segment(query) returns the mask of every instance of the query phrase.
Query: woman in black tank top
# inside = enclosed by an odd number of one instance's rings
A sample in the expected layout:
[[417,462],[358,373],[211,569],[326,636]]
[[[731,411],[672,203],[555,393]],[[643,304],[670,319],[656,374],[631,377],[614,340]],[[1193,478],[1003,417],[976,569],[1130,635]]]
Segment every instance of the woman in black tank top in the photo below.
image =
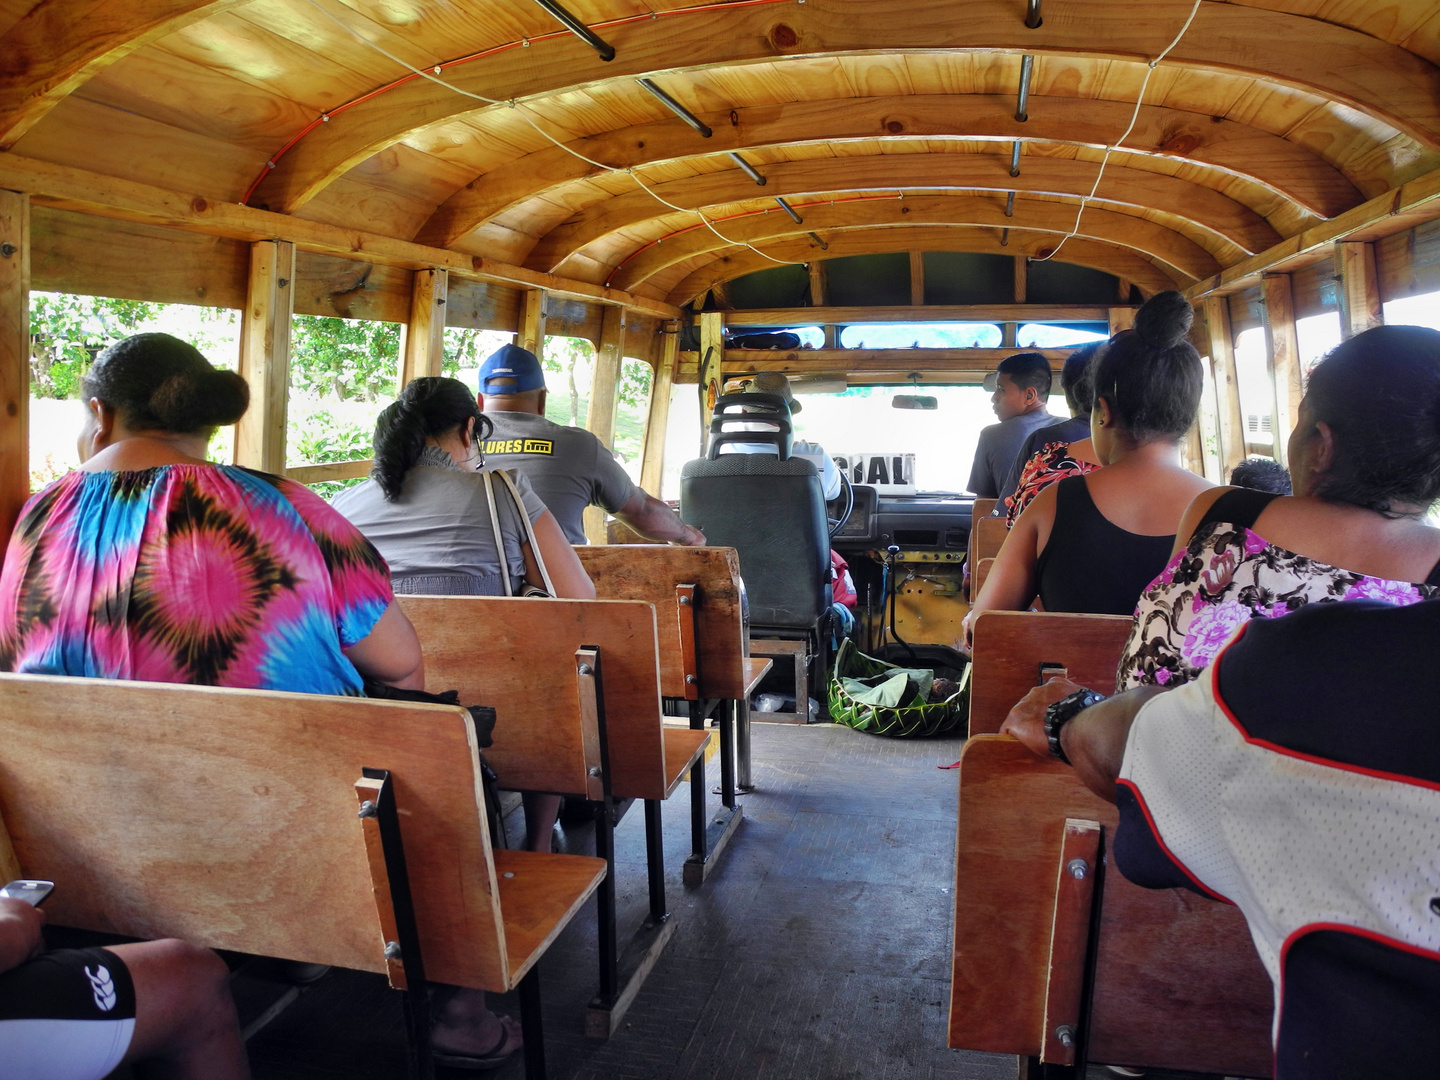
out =
[[[1091,437],[1105,468],[1088,476],[1068,478],[1041,492],[1016,522],[965,622],[961,648],[969,649],[974,620],[983,609],[1024,610],[1039,596],[1045,610],[1130,615],[1143,590],[1163,569],[1171,553],[1179,520],[1190,499],[1210,485],[1178,466],[1178,444],[1192,426],[1198,411],[1202,382],[1200,356],[1185,339],[1193,314],[1188,302],[1173,290],[1153,297],[1137,313],[1134,329],[1114,335],[1092,361],[1090,374],[1095,390]],[[1153,522],[1159,517],[1165,534],[1134,534],[1106,517],[1092,499],[1091,480],[1116,478],[1102,485],[1107,506],[1115,506],[1118,490],[1128,517]],[[1114,486],[1124,476],[1123,488]]]

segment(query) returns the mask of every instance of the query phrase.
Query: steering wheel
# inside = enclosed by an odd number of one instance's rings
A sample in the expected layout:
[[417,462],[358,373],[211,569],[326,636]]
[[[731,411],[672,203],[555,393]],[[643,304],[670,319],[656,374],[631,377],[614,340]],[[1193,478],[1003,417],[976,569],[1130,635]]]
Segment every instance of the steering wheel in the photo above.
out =
[[831,505],[843,503],[843,513],[837,518],[828,516],[828,538],[832,540],[849,519],[854,507],[854,500],[853,487],[845,470],[838,470],[842,483],[842,493],[829,503],[827,503],[827,513]]

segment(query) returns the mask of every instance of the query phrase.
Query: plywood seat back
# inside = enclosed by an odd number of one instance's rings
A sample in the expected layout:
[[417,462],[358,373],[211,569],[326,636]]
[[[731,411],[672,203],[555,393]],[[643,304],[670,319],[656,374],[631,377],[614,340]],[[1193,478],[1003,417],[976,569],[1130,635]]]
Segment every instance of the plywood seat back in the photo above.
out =
[[1040,682],[1040,665],[1056,664],[1066,669],[1070,680],[1109,695],[1113,691],[1120,654],[1129,635],[1132,619],[1122,616],[1034,612],[986,611],[975,620],[973,643],[973,671],[970,704],[969,735],[998,732],[1011,707]]
[[1008,533],[1004,517],[984,517],[973,523],[972,528],[975,536],[974,559],[976,563],[984,559],[996,557]]
[[[1061,843],[1067,817],[1099,821],[1109,844],[1117,821],[1116,808],[1090,793],[1067,765],[1037,758],[1009,736],[982,735],[970,739],[961,757],[956,865],[955,928],[949,1046],[1025,1056],[1039,1055],[1046,1027],[1044,1008]],[[1251,942],[1244,919],[1236,909],[1183,890],[1146,890],[1127,882],[1112,866],[1104,874],[1089,1049],[1090,1061],[1256,1077],[1270,1075],[1271,987]]]
[[0,811],[24,874],[58,882],[46,912],[56,924],[145,938],[175,936],[206,946],[377,972],[387,969],[355,788],[365,766],[392,771],[427,974],[437,981],[502,992],[512,984],[470,718],[462,708],[350,698],[76,678],[0,674]]
[[[734,548],[635,545],[581,546],[575,548],[601,599],[645,601],[656,605],[662,693],[671,697],[687,697],[686,674],[695,674],[700,697],[735,699],[745,696],[747,643],[744,626],[744,588],[740,578],[739,556]],[[689,613],[678,603],[676,588],[683,585],[695,585],[693,646],[687,644],[684,622]],[[687,657],[693,657],[694,671],[688,671]]]
[[642,602],[445,596],[398,596],[398,602],[415,627],[424,653],[428,690],[459,690],[462,703],[491,705],[498,711],[493,745],[484,752],[507,788],[593,796],[588,769],[599,764],[598,745],[587,730],[581,703],[576,649],[599,645],[613,794],[621,798],[664,799],[667,783],[661,712],[654,606]]

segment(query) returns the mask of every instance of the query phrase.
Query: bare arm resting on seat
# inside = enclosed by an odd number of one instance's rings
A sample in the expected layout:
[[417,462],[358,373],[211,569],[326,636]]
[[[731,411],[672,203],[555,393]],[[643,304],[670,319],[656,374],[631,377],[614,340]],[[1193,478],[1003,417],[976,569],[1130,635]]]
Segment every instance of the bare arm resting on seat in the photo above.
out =
[[417,636],[408,619],[393,600],[367,636],[345,651],[345,655],[362,675],[401,689],[424,690],[423,658]]
[[615,516],[635,532],[649,539],[689,546],[702,546],[707,542],[704,534],[692,526],[683,523],[667,504],[642,491],[638,491],[623,507],[615,512]]
[[[1166,688],[1155,686],[1144,686],[1102,701],[1082,711],[1060,729],[1061,746],[1083,783],[1095,794],[1113,803],[1115,799],[1115,784],[1122,767],[1125,747],[1131,726],[1143,706]],[[1044,723],[1047,706],[1082,688],[1077,684],[1057,677],[1034,689],[1012,708],[999,733],[1013,736],[1039,757],[1050,758],[1051,754]]]

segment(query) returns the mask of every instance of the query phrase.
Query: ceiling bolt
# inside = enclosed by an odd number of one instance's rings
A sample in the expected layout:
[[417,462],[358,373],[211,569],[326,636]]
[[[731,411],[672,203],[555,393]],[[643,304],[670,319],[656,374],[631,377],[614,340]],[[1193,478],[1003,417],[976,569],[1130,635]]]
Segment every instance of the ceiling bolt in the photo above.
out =
[[359,818],[368,818],[377,816],[377,805],[372,801],[366,800],[361,802],[358,811]]
[[589,676],[593,674],[593,670],[592,666],[586,663],[581,663],[578,667],[578,674],[581,676]]
[[1055,1030],[1055,1037],[1060,1044],[1066,1048],[1070,1048],[1074,1046],[1075,1042],[1076,1031],[1073,1026],[1066,1024],[1061,1024]]
[[1077,858],[1071,860],[1067,865],[1067,870],[1075,880],[1083,880],[1086,876],[1088,872],[1088,865],[1085,860]]
[[384,955],[387,960],[395,960],[400,958],[401,954],[401,948],[398,942],[390,941],[385,944],[384,951]]
[[18,248],[14,245],[8,242],[0,243],[0,255],[6,258],[10,258],[17,252]]

